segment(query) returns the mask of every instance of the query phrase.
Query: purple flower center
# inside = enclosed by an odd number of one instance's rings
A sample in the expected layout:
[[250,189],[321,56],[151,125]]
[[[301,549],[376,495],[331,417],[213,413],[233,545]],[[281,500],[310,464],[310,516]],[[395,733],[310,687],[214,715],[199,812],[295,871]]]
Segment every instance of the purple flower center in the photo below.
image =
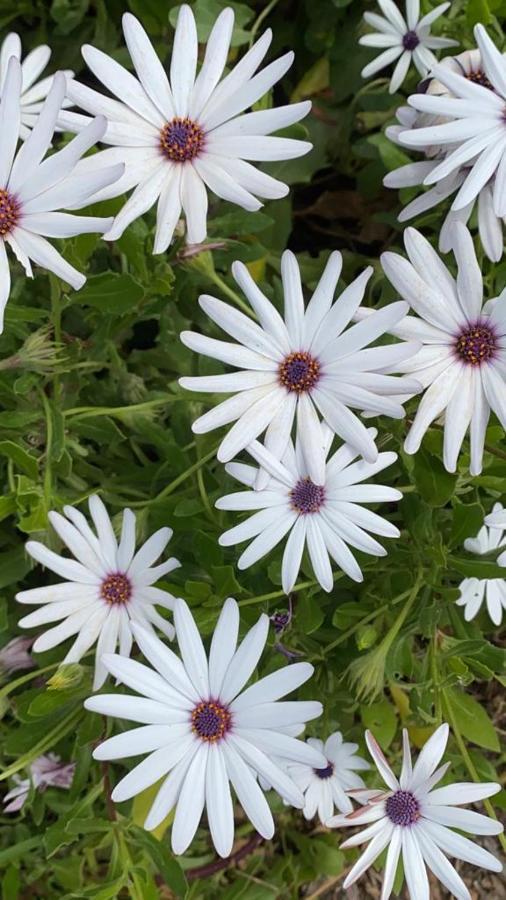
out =
[[288,355],[280,365],[278,373],[280,382],[290,391],[301,393],[311,390],[318,381],[320,373],[320,363],[307,352],[303,351],[298,351]]
[[404,35],[402,39],[402,43],[405,50],[412,51],[420,44],[420,40],[417,34],[414,30],[408,30]]
[[318,512],[325,499],[325,490],[323,486],[314,484],[310,478],[306,477],[298,481],[290,493],[291,506],[298,512],[305,515]]
[[215,701],[201,701],[194,709],[191,715],[192,731],[205,742],[210,743],[214,743],[222,739],[230,728],[231,724],[231,715],[228,709],[221,704]]
[[18,223],[20,215],[20,205],[16,198],[5,189],[0,189],[0,237],[4,238],[7,235],[13,230]]
[[124,604],[128,602],[132,593],[132,586],[130,580],[122,573],[113,573],[106,577],[101,585],[101,596],[108,604]]
[[183,162],[194,159],[201,151],[204,145],[204,132],[200,125],[188,118],[182,118],[176,117],[164,126],[160,133],[160,147],[163,155],[170,160],[177,162]]
[[318,778],[324,780],[329,778],[333,776],[334,770],[334,764],[328,761],[328,766],[318,769],[314,769],[314,772]]
[[480,321],[462,331],[456,340],[454,345],[457,356],[464,362],[473,366],[478,366],[485,362],[490,361],[495,355],[497,348],[497,339],[493,327],[486,322]]
[[386,799],[386,812],[388,817],[394,824],[404,826],[409,826],[417,822],[421,815],[419,804],[415,796],[411,792],[400,790]]

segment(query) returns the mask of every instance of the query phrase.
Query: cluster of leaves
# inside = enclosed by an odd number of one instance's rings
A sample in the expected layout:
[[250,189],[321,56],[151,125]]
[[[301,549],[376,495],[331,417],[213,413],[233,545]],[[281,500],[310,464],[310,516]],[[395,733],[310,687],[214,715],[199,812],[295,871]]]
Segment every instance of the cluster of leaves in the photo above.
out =
[[[56,537],[48,528],[47,511],[79,502],[98,489],[114,514],[129,506],[136,510],[141,538],[166,523],[175,528],[171,551],[183,564],[163,586],[189,601],[204,635],[210,633],[223,599],[232,594],[241,604],[244,628],[260,614],[287,610],[281,586],[279,551],[238,577],[235,550],[219,548],[218,535],[233,524],[230,514],[214,510],[214,500],[234,488],[215,458],[217,435],[192,438],[191,423],[204,406],[178,387],[177,376],[219,371],[214,363],[194,357],[178,342],[179,331],[191,327],[209,333],[210,323],[200,314],[196,298],[202,290],[235,301],[230,263],[241,258],[272,297],[280,297],[279,258],[287,244],[299,253],[304,283],[311,291],[332,248],[344,251],[344,283],[371,262],[376,271],[367,302],[379,306],[395,297],[377,263],[380,250],[400,242],[397,196],[381,188],[384,174],[408,158],[380,132],[401,100],[387,95],[385,78],[364,85],[359,72],[370,55],[355,42],[366,3],[346,0],[235,3],[234,52],[240,53],[268,23],[274,29],[274,52],[293,47],[297,62],[282,86],[286,99],[313,98],[314,114],[293,133],[308,131],[315,148],[307,157],[269,167],[292,187],[289,197],[250,215],[217,201],[212,204],[208,240],[212,248],[190,255],[180,239],[165,257],[152,257],[152,214],[135,223],[113,247],[89,234],[66,242],[65,256],[90,276],[80,293],[65,294],[58,280],[42,274],[32,283],[17,270],[0,345],[0,469],[4,489],[0,501],[0,645],[19,633],[15,591],[41,584],[49,575],[34,567],[23,550],[28,535],[57,548]],[[383,511],[403,532],[384,559],[362,558],[363,586],[337,572],[333,594],[323,594],[305,561],[292,599],[293,615],[282,633],[273,634],[260,674],[285,666],[287,653],[312,661],[317,671],[302,696],[322,699],[326,711],[310,732],[323,738],[337,728],[359,743],[365,726],[395,755],[401,727],[408,726],[413,743],[421,746],[437,722],[447,719],[454,730],[450,750],[455,780],[497,780],[499,743],[496,729],[505,661],[487,613],[467,625],[454,602],[463,576],[502,577],[494,562],[469,557],[463,549],[463,539],[476,533],[494,500],[503,498],[506,473],[505,437],[496,422],[488,430],[483,475],[471,479],[465,452],[456,475],[444,472],[441,430],[433,426],[415,459],[402,453],[406,422],[380,422],[380,446],[400,453],[387,478],[404,492],[403,502]],[[3,900],[31,896],[154,899],[158,897],[214,898],[218,890],[225,900],[307,896],[323,876],[332,885],[354,856],[339,851],[339,837],[316,827],[273,798],[279,831],[272,843],[258,842],[249,824],[238,819],[238,864],[219,867],[204,828],[186,858],[174,860],[165,835],[168,820],[151,836],[141,828],[153,791],[114,811],[106,795],[124,767],[103,768],[91,760],[91,750],[111,726],[81,708],[91,689],[91,657],[55,676],[62,648],[37,655],[36,669],[0,682],[0,792],[38,756],[51,750],[77,765],[71,790],[31,791],[21,814],[0,814],[0,875]],[[19,30],[26,48],[50,42],[58,67],[79,69],[78,46],[91,41],[128,66],[119,28],[124,0],[0,1],[0,27]],[[441,28],[469,47],[473,22],[480,20],[500,33],[506,14],[505,0],[455,0]],[[163,59],[170,44],[178,5],[154,0],[129,0],[128,8],[142,19]],[[198,0],[193,4],[202,41],[223,4],[219,0]],[[494,267],[482,260],[488,296],[495,296],[506,285],[506,262]],[[426,213],[419,227],[436,242],[442,211]],[[119,209],[120,200],[101,205],[101,216]]]

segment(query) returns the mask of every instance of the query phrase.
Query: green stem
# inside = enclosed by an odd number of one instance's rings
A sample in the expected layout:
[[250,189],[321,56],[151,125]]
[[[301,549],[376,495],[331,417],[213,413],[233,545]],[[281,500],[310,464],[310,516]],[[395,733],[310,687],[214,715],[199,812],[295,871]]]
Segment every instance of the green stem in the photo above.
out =
[[166,397],[127,406],[117,407],[82,407],[74,408],[63,411],[64,417],[75,417],[81,419],[85,418],[105,415],[110,416],[117,416],[119,417],[151,408],[164,405],[179,398],[168,394]]
[[[286,594],[284,590],[280,590],[266,594],[256,596],[247,599],[238,601],[239,607],[247,606],[284,597],[286,598]],[[308,588],[314,587],[320,583],[317,580],[313,579],[295,585],[290,593],[292,594]],[[339,572],[334,575],[334,582],[343,577],[343,572]]]
[[[42,668],[37,669],[19,677],[1,688],[0,689],[0,701],[14,691],[15,689],[48,672],[58,668],[61,664],[61,659],[58,662],[52,663]],[[90,651],[81,658],[83,659],[92,655],[94,651]]]
[[139,882],[138,877],[134,871],[134,864],[128,848],[127,842],[121,828],[116,831],[118,842],[118,847],[119,853],[124,869],[128,874],[131,884],[129,888],[132,900],[143,900],[144,894],[142,886]]
[[40,394],[44,408],[46,428],[46,441],[44,463],[44,492],[46,511],[51,510],[52,500],[52,477],[51,460],[53,437],[53,427],[50,403],[43,389],[40,389]]
[[423,570],[419,569],[415,583],[412,589],[409,593],[407,601],[397,618],[381,642],[380,646],[384,648],[387,653],[398,634],[418,596],[423,577]]
[[361,619],[347,630],[340,635],[337,639],[328,645],[322,650],[320,655],[314,659],[321,659],[338,646],[346,641],[350,637],[360,628],[377,618],[391,607],[398,604],[410,594],[410,591],[407,591],[402,594],[397,596],[394,600],[384,604]]
[[51,731],[47,734],[36,744],[32,748],[29,752],[22,755],[17,761],[6,768],[0,774],[0,781],[7,779],[12,775],[31,764],[34,760],[58,743],[61,739],[74,730],[78,722],[82,715],[82,709],[77,710],[73,709],[71,713],[64,719]]
[[270,0],[266,7],[260,13],[255,21],[253,25],[250,33],[250,37],[249,46],[251,47],[253,44],[257,33],[264,20],[268,17],[279,1],[280,0]]
[[[457,744],[460,752],[473,782],[478,783],[482,783],[464,741],[456,720],[451,703],[448,699],[447,693],[443,687],[442,694],[443,704]],[[487,797],[483,803],[490,817],[497,821],[499,821],[492,804]],[[503,849],[506,850],[506,838],[504,833],[498,835],[499,840]]]
[[171,494],[176,488],[208,462],[215,457],[218,447],[216,447],[187,469],[165,487],[160,493],[150,500],[143,502],[130,503],[130,507],[145,506],[153,505]]
[[[52,322],[54,334],[54,340],[57,345],[61,345],[61,285],[58,278],[50,274],[50,290],[51,296]],[[53,377],[53,399],[58,409],[61,403],[61,383],[59,374],[56,371]]]
[[248,304],[222,279],[220,275],[214,271],[208,273],[210,280],[228,297],[233,301],[236,306],[251,319],[257,320]]
[[437,722],[442,722],[442,710],[441,693],[437,657],[437,627],[435,627],[433,633],[431,644],[431,656],[430,660],[431,664],[431,672],[433,685],[435,717]]

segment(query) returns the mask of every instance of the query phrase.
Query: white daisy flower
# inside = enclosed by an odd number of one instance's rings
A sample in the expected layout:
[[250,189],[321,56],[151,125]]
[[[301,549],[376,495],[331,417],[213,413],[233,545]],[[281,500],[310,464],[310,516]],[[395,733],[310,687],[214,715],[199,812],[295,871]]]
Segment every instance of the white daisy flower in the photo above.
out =
[[[455,223],[460,222],[467,225],[477,201],[478,207],[478,231],[483,248],[490,261],[498,262],[503,256],[503,231],[504,219],[496,214],[494,206],[495,174],[479,191],[478,196],[461,209],[450,209],[443,222],[439,235],[439,249],[444,253],[449,252],[453,246]],[[405,165],[387,174],[384,179],[384,186],[391,188],[399,188],[422,186],[426,178],[454,149],[453,145],[436,145],[429,143],[423,146],[416,145],[414,149],[423,150],[426,159]],[[436,184],[406,205],[397,218],[401,222],[405,222],[443,203],[462,186],[470,171],[469,165],[465,164],[441,179]],[[407,146],[406,134],[411,131],[434,126],[448,121],[448,117],[421,112],[405,106],[398,109],[396,115],[398,124],[387,128],[385,133],[395,143]],[[458,76],[493,90],[483,70],[480,51],[476,49],[443,59],[440,64]],[[427,85],[427,95],[450,97],[455,96],[438,79],[432,78]]]
[[[86,173],[120,161],[126,164],[124,177],[114,187],[98,193],[96,199],[115,196],[136,188],[105,236],[107,240],[119,239],[127,226],[158,202],[154,253],[164,253],[170,243],[182,210],[186,219],[188,243],[201,243],[207,235],[207,190],[247,210],[257,210],[263,205],[257,198],[275,199],[287,195],[288,186],[252,166],[249,161],[286,160],[306,154],[313,146],[305,141],[270,136],[272,132],[289,126],[309,114],[310,101],[247,113],[283,76],[294,61],[291,51],[255,74],[270,45],[272,34],[269,29],[223,79],[234,23],[233,9],[223,9],[211,31],[203,63],[197,75],[198,45],[196,23],[190,7],[184,3],[179,12],[170,67],[170,81],[141,23],[128,12],[123,17],[124,34],[137,78],[100,50],[86,44],[81,51],[91,71],[118,99],[110,99],[74,81],[69,84],[68,95],[80,107],[93,114],[105,114],[109,123],[102,141],[113,146],[83,163],[81,167]],[[67,115],[69,129],[79,128],[86,118]]]
[[438,62],[431,50],[446,48],[458,45],[457,41],[445,38],[430,36],[430,26],[451,6],[450,2],[444,2],[420,18],[420,0],[406,0],[406,14],[404,18],[393,0],[377,0],[384,17],[371,12],[364,12],[364,21],[375,29],[375,33],[364,35],[358,40],[361,45],[382,49],[380,55],[362,69],[362,77],[368,78],[398,60],[390,81],[389,91],[392,95],[400,88],[413,62],[422,77]]
[[193,840],[205,807],[213,844],[222,858],[230,855],[234,839],[234,814],[230,783],[248,819],[262,836],[270,839],[275,832],[272,815],[257,778],[262,776],[285,800],[300,809],[305,804],[302,793],[273,758],[278,755],[291,761],[317,766],[326,764],[324,755],[288,734],[293,726],[321,715],[322,705],[315,701],[279,701],[311,678],[313,667],[305,662],[288,665],[270,674],[244,689],[256,668],[268,637],[269,619],[264,613],[238,646],[239,616],[238,604],[230,597],[224,604],[215,629],[208,658],[191,612],[183,600],[175,600],[174,619],[182,661],[153,634],[135,624],[134,635],[146,659],[156,671],[138,662],[106,653],[104,663],[112,674],[137,693],[140,697],[115,694],[92,697],[85,702],[86,709],[139,723],[143,726],[108,739],[93,752],[96,759],[107,760],[149,754],[115,786],[112,796],[117,803],[127,800],[164,778],[143,826],[149,831],[157,827],[175,806],[171,845],[175,854],[183,854]]
[[[444,464],[448,472],[455,472],[458,457],[466,432],[470,432],[471,474],[480,475],[486,430],[491,410],[506,429],[506,299],[501,295],[483,305],[483,281],[470,234],[462,223],[455,225],[454,252],[458,269],[457,280],[453,277],[426,239],[416,229],[408,228],[403,234],[408,261],[396,253],[386,252],[380,258],[385,274],[393,285],[410,304],[416,315],[409,315],[390,332],[403,339],[420,340],[423,346],[410,360],[400,365],[399,369],[414,376],[426,389],[403,447],[408,454],[416,453],[427,430],[432,422],[444,414]],[[368,318],[370,310],[360,310],[358,318]]]
[[102,135],[106,126],[105,118],[100,117],[91,122],[83,132],[61,150],[46,158],[65,93],[66,81],[63,73],[58,72],[32,132],[16,153],[21,121],[20,95],[22,80],[21,65],[15,57],[10,57],[0,105],[0,332],[3,327],[4,310],[10,293],[11,280],[6,248],[7,243],[29,277],[33,277],[31,261],[49,270],[78,290],[87,279],[65,260],[44,237],[68,237],[90,232],[104,232],[109,226],[112,219],[71,215],[59,209],[76,209],[87,205],[90,197],[97,189],[114,181],[122,174],[123,167],[119,165],[102,168],[100,172],[84,175],[76,175],[76,162]]
[[493,512],[485,517],[485,524],[490,527],[495,528],[500,528],[506,531],[506,510],[499,503],[494,505]]
[[400,135],[400,141],[411,147],[422,147],[429,143],[450,147],[444,158],[425,176],[424,183],[430,186],[467,166],[468,172],[452,204],[452,210],[462,210],[478,197],[480,192],[493,176],[493,206],[496,217],[506,216],[506,123],[504,112],[506,97],[506,58],[495,46],[482,25],[477,25],[473,31],[480,51],[485,78],[473,79],[454,73],[448,66],[436,65],[432,74],[451,91],[452,96],[432,96],[417,94],[410,97],[408,102],[417,110],[446,118],[445,122],[427,127],[409,130]]
[[[399,418],[405,415],[401,403],[390,395],[419,391],[420,385],[412,379],[396,378],[390,375],[419,348],[416,343],[368,346],[401,321],[408,310],[408,305],[400,301],[378,311],[367,321],[345,330],[359,306],[373,269],[369,267],[351,283],[333,304],[342,264],[341,253],[332,253],[319,283],[309,303],[305,306],[298,263],[293,253],[285,251],[280,262],[284,293],[284,319],[256,285],[245,266],[239,262],[233,263],[232,272],[237,283],[246,295],[260,324],[212,296],[202,295],[198,301],[206,314],[239,343],[226,343],[193,332],[183,331],[180,339],[190,349],[242,369],[231,374],[182,378],[179,383],[189,390],[235,394],[195,421],[192,427],[195,433],[204,433],[235,421],[218,449],[218,460],[227,462],[266,430],[265,445],[278,459],[282,457],[290,437],[295,417],[312,481],[323,485],[325,468],[323,428],[318,411],[329,427],[369,462],[374,462],[379,455],[372,434],[351,408]],[[257,487],[266,484],[263,476]]]
[[[493,623],[497,626],[501,625],[504,607],[506,610],[506,579],[497,578],[491,579],[465,578],[459,586],[460,596],[456,603],[464,608],[464,617],[466,621],[472,620],[478,613],[485,600],[489,615]],[[496,503],[493,508],[493,512],[485,519],[485,523],[475,537],[464,540],[464,546],[467,551],[480,556],[504,547],[506,543],[506,513],[501,503]],[[496,559],[497,565],[506,567],[506,548]],[[492,523],[503,522],[499,528]]]
[[174,636],[174,627],[156,611],[155,605],[172,610],[174,601],[171,594],[152,585],[181,564],[173,557],[156,566],[152,565],[163,552],[172,535],[172,530],[166,527],[157,530],[136,553],[135,515],[130,509],[124,509],[120,541],[116,539],[109,515],[101,499],[96,494],[89,498],[89,509],[96,533],[92,530],[83,514],[72,506],[64,506],[64,515],[50,511],[49,519],[58,536],[76,559],[71,559],[59,555],[37,541],[28,541],[25,548],[31,557],[66,580],[62,583],[22,591],[15,596],[19,603],[42,605],[40,609],[19,620],[20,627],[36,627],[57,621],[61,622],[37,638],[32,649],[41,653],[60,644],[73,635],[78,635],[61,663],[78,662],[97,641],[94,688],[99,690],[108,675],[101,654],[114,651],[118,642],[121,655],[129,656],[132,644],[132,625],[137,622],[149,628],[156,626],[170,639]]
[[[21,139],[25,141],[33,127],[42,108],[42,101],[46,98],[53,83],[54,76],[49,76],[37,82],[37,80],[49,62],[51,55],[51,48],[46,45],[41,45],[29,52],[21,64],[22,82],[20,99],[21,115],[21,121],[19,133]],[[0,98],[4,91],[9,59],[14,56],[21,62],[22,47],[19,35],[13,32],[7,35],[0,46]],[[63,74],[70,78],[73,77],[73,71],[65,70]],[[63,100],[63,107],[70,105],[69,100]]]
[[503,866],[492,854],[457,832],[453,828],[476,835],[496,835],[502,832],[502,825],[493,819],[473,811],[459,808],[467,803],[473,803],[496,794],[501,789],[499,784],[457,783],[433,789],[445,774],[450,764],[438,766],[446,747],[449,732],[448,725],[442,724],[426,743],[412,768],[408,731],[403,729],[403,762],[399,781],[394,774],[373,735],[366,731],[367,745],[387,790],[353,791],[353,796],[366,802],[365,806],[345,816],[336,816],[326,823],[331,827],[368,825],[365,829],[341,844],[341,849],[354,847],[369,841],[368,846],[348,874],[343,884],[344,889],[355,883],[388,846],[381,900],[387,900],[391,895],[401,852],[406,883],[411,900],[429,900],[430,892],[426,866],[457,900],[471,900],[471,894],[445,854],[491,871],[500,872]]
[[341,813],[352,813],[353,806],[346,791],[364,788],[364,782],[357,772],[370,769],[369,763],[356,754],[358,744],[344,742],[341,732],[337,731],[324,741],[308,738],[307,743],[325,755],[327,765],[321,769],[299,763],[288,767],[288,772],[305,796],[305,803],[303,811],[304,817],[310,821],[317,813],[321,823],[325,825],[336,807]]
[[[386,537],[399,537],[400,533],[394,525],[362,506],[363,503],[393,502],[402,499],[402,494],[394,488],[363,482],[394,463],[398,456],[392,452],[379,453],[375,463],[368,463],[362,460],[352,463],[357,455],[355,449],[345,444],[326,463],[322,485],[313,482],[299,439],[295,449],[290,441],[281,463],[261,443],[254,441],[248,448],[249,453],[270,477],[265,489],[243,491],[225,496],[216,502],[216,508],[227,510],[260,510],[222,535],[218,541],[223,547],[254,539],[238,560],[238,569],[246,569],[268,553],[288,534],[282,562],[282,587],[287,594],[293,589],[300,567],[303,552],[306,544],[315,577],[326,592],[333,590],[331,559],[352,579],[359,582],[363,580],[362,572],[348,545],[368,554],[384,557],[386,550],[367,531]],[[231,463],[226,466],[227,472],[249,488],[254,488],[258,473],[256,468],[240,463]],[[332,442],[332,432],[324,427],[326,454]],[[370,429],[371,439],[376,435],[375,429]]]

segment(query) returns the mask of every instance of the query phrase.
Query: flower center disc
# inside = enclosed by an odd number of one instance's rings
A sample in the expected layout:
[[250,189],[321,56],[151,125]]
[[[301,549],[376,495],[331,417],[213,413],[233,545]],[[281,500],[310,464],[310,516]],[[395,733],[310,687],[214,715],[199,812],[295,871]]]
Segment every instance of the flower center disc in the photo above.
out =
[[127,603],[131,596],[132,590],[131,584],[128,578],[123,573],[117,573],[109,575],[102,583],[101,588],[102,597],[108,604],[122,604]]
[[386,799],[386,811],[387,815],[394,824],[404,826],[409,826],[417,822],[421,815],[419,804],[415,796],[411,792],[401,790]]
[[416,32],[412,30],[408,30],[404,35],[402,39],[402,43],[405,50],[411,51],[415,49],[419,44],[420,40]]
[[176,117],[164,126],[160,133],[160,147],[164,156],[172,161],[183,162],[194,159],[202,150],[204,143],[204,131],[197,123],[188,118],[182,118]]
[[480,85],[494,92],[494,87],[487,77],[483,71],[479,70],[470,73],[466,75],[466,78],[472,82]]
[[0,236],[3,237],[10,233],[17,224],[19,219],[20,209],[19,203],[14,196],[10,194],[7,190],[0,189]]
[[317,382],[320,374],[320,363],[308,353],[304,351],[299,351],[293,353],[286,357],[279,367],[279,381],[290,391],[300,393],[311,390]]
[[456,342],[455,347],[457,354],[465,363],[475,366],[488,361],[493,357],[497,349],[497,343],[495,334],[493,330],[488,324],[478,323],[467,330],[461,333]]
[[323,486],[314,484],[310,478],[307,477],[300,480],[290,492],[290,496],[292,507],[299,513],[304,514],[317,513],[325,499],[325,491]]
[[229,729],[231,724],[231,715],[227,708],[216,702],[212,701],[203,701],[194,708],[191,716],[193,733],[206,742],[213,743],[223,738],[226,733]]
[[333,776],[334,771],[334,767],[333,763],[328,762],[328,766],[318,769],[314,769],[314,772],[318,778],[324,780],[329,778]]

